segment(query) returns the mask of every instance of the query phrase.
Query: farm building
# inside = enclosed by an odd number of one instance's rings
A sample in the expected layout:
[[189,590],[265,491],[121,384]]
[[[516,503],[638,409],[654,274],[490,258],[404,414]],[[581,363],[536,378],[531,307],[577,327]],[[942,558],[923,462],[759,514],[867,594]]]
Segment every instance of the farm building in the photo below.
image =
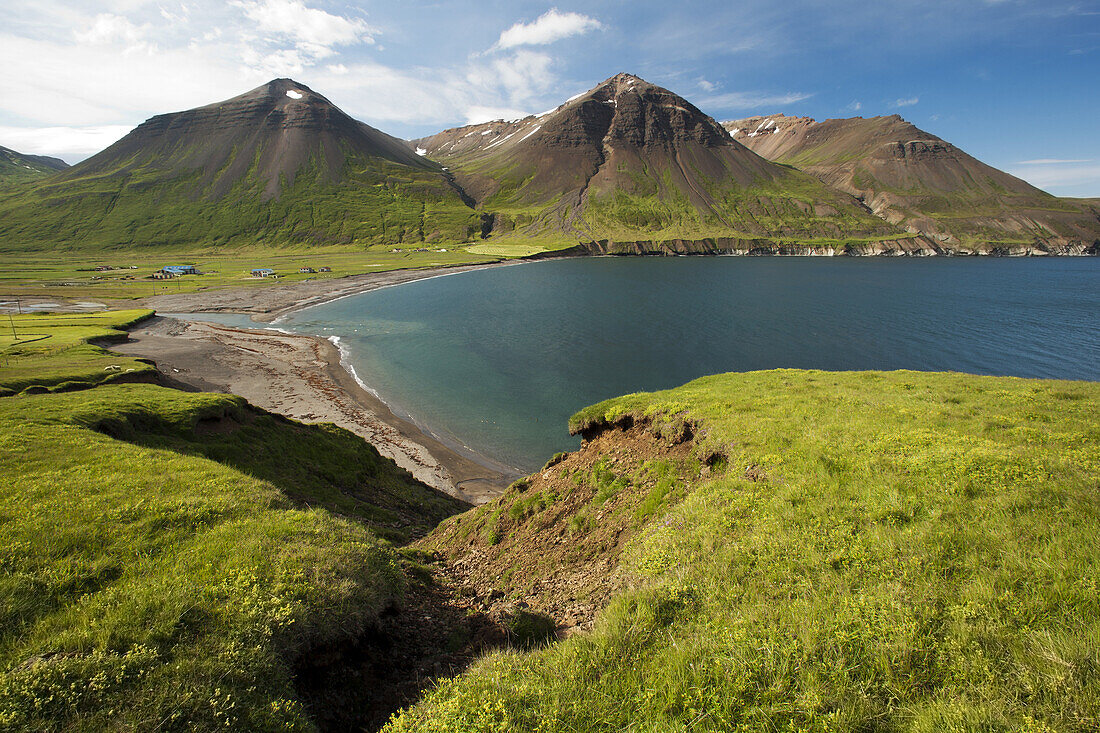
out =
[[162,271],[170,273],[173,275],[199,274],[195,265],[170,265],[162,268]]
[[256,277],[265,278],[274,276],[274,270],[270,268],[255,268],[251,270],[251,276]]
[[328,266],[323,266],[319,268],[319,272],[332,272],[332,268]]
[[311,267],[306,266],[299,268],[299,273],[303,273],[307,274],[314,273],[317,271]]

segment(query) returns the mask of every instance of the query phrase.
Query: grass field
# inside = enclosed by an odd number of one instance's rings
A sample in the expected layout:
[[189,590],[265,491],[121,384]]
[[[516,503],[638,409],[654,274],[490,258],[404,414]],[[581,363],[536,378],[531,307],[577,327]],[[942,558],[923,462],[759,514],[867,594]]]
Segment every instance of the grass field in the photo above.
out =
[[101,383],[123,380],[136,381],[153,377],[156,368],[146,362],[109,353],[101,345],[126,339],[124,328],[151,316],[152,310],[128,310],[89,314],[58,315],[46,314],[6,315],[0,325],[0,396],[16,393],[28,388],[47,390],[87,388]]
[[[25,303],[54,299],[81,300],[108,304],[170,293],[246,287],[269,288],[310,279],[323,279],[375,272],[488,262],[517,255],[465,251],[459,246],[440,245],[431,247],[378,247],[366,250],[350,250],[346,248],[285,248],[263,247],[241,250],[212,249],[158,251],[154,253],[122,250],[94,255],[76,252],[24,253],[0,252],[0,300],[20,299]],[[151,280],[154,271],[171,264],[194,264],[203,275],[184,275],[170,280]],[[251,277],[251,269],[259,267],[273,268],[279,276],[278,280]],[[332,267],[331,273],[298,273],[300,267],[311,267],[316,270],[323,266]],[[102,272],[93,270],[98,264],[121,268]]]
[[659,512],[623,554],[636,589],[616,597],[593,631],[532,653],[494,653],[391,722],[388,731],[1095,731],[1100,725],[1100,561],[1100,384],[912,372],[850,373],[776,371],[706,377],[672,391],[627,396],[593,406],[574,417],[574,428],[613,424],[625,417],[687,420],[695,426],[697,455],[713,467],[677,504]]
[[32,387],[21,395],[0,397],[0,666],[0,729],[13,731],[144,730],[315,730],[316,704],[296,685],[295,668],[304,659],[311,669],[369,637],[383,612],[400,602],[408,582],[404,561],[390,541],[406,542],[465,506],[419,483],[355,435],[331,425],[303,425],[256,410],[232,395],[186,393],[150,384],[90,384],[81,390],[40,394],[58,381],[102,376],[101,360],[128,363],[87,345],[87,339],[119,336],[117,329],[149,313],[134,311],[74,316],[23,316],[17,329],[47,333],[52,351],[14,354],[0,371],[5,387]]

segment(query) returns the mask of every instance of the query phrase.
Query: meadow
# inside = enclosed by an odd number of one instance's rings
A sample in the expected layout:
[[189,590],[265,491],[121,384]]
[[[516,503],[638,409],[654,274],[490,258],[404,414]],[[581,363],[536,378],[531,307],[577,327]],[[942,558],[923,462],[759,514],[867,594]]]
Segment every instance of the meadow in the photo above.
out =
[[118,356],[107,351],[104,346],[126,340],[124,329],[152,316],[151,310],[130,310],[90,314],[8,314],[0,331],[0,397],[24,391],[51,391],[87,388],[98,384],[119,381],[148,381],[155,373],[155,367],[142,360]]
[[[677,502],[663,502],[622,553],[634,588],[615,597],[591,631],[529,653],[495,652],[390,722],[387,731],[1095,731],[1100,723],[1100,552],[1094,540],[1100,521],[1100,385],[920,372],[836,373],[782,370],[707,377],[666,392],[629,395],[590,407],[573,417],[572,428],[593,433],[658,422],[695,436],[694,454],[706,468]],[[516,489],[473,515],[486,525],[523,499]],[[528,513],[512,512],[509,533],[547,522],[541,506]],[[601,485],[638,480],[602,475]]]
[[[421,246],[380,246],[363,249],[343,247],[320,247],[182,248],[142,252],[130,248],[92,254],[81,251],[40,253],[0,252],[0,298],[11,301],[19,299],[24,303],[56,299],[94,302],[124,308],[127,302],[163,294],[233,288],[276,288],[289,283],[395,270],[491,262],[506,257],[522,256],[509,251],[467,251],[460,245]],[[152,273],[167,265],[195,265],[202,274],[182,276],[168,280],[152,280]],[[252,277],[253,268],[272,268],[280,278],[276,279]],[[314,268],[331,267],[331,272],[299,273],[302,267]],[[118,268],[105,271],[94,270],[100,265]]]
[[[331,425],[303,425],[257,410],[233,395],[187,393],[151,384],[91,384],[106,353],[89,354],[87,340],[110,336],[148,311],[71,316],[23,316],[18,327],[43,332],[69,347],[52,353],[8,356],[18,366],[0,368],[4,386],[21,393],[0,398],[0,695],[0,728],[13,731],[114,730],[314,730],[318,707],[296,683],[296,666],[333,657],[333,650],[352,647],[374,631],[382,614],[400,602],[411,580],[396,545],[420,535],[464,505],[422,485],[355,435]],[[71,383],[59,391],[56,382],[64,377]]]

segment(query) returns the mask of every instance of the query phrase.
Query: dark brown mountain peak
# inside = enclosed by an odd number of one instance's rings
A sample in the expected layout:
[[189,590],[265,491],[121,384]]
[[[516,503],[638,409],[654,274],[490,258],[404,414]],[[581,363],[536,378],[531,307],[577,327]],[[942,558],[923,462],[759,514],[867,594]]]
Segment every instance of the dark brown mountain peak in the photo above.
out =
[[184,177],[201,172],[197,185],[208,198],[220,198],[240,182],[260,183],[265,198],[277,197],[284,183],[291,184],[301,167],[312,166],[320,179],[332,182],[344,178],[350,158],[360,167],[385,162],[440,175],[438,165],[418,155],[403,142],[352,118],[323,96],[293,79],[279,78],[227,100],[184,111],[158,115],[147,120],[109,148],[62,174],[72,179],[93,175],[126,175],[138,168],[157,171],[169,177]]
[[730,137],[720,125],[685,99],[667,90],[628,73],[619,73],[603,82],[564,108],[581,107],[587,102],[597,102],[608,106],[611,112],[609,125],[605,137],[607,144],[613,147],[658,147],[669,149],[684,143],[693,143],[711,147],[730,144]]

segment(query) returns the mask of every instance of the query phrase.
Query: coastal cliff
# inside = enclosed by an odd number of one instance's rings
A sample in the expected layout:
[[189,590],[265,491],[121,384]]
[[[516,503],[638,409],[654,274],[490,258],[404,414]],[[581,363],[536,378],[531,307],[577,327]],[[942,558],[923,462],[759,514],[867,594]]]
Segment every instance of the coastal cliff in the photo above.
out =
[[964,248],[933,240],[924,236],[917,236],[866,242],[855,242],[828,244],[777,241],[766,239],[720,238],[623,241],[605,240],[586,242],[562,252],[568,254],[635,256],[723,255],[758,256],[905,256],[914,257],[937,256],[990,256],[1013,257],[1036,256],[1094,256],[1100,254],[1100,243],[1056,243],[1036,242],[1031,244],[1013,243],[992,243],[973,248]]

